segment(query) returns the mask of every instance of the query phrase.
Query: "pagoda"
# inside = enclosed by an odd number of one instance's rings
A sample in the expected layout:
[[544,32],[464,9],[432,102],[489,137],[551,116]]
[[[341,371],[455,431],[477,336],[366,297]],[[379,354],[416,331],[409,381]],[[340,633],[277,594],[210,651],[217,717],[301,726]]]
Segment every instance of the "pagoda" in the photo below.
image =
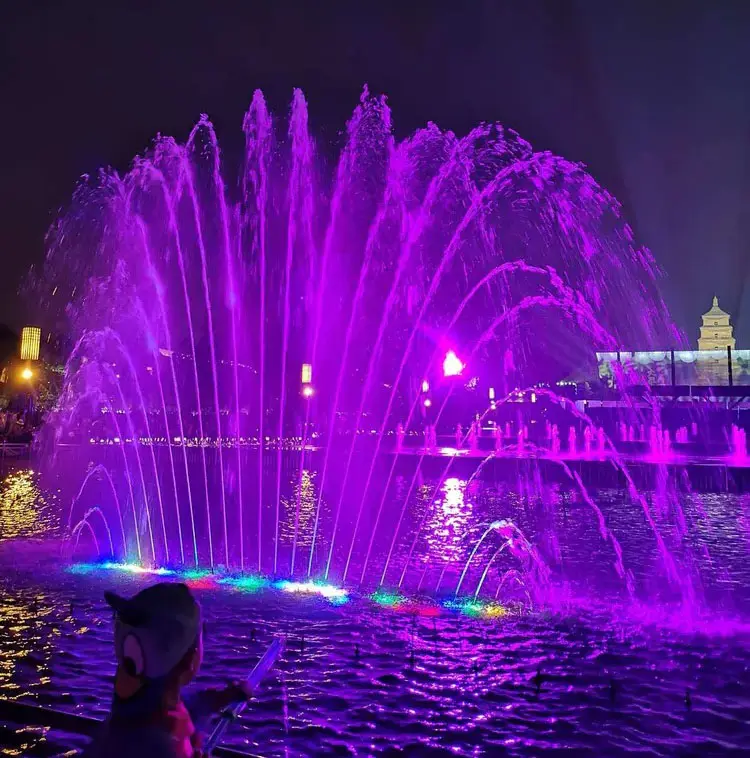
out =
[[698,347],[699,351],[710,350],[726,350],[727,347],[735,349],[735,339],[733,335],[733,328],[730,322],[730,315],[719,307],[718,298],[714,296],[711,309],[702,316],[702,324],[698,341]]

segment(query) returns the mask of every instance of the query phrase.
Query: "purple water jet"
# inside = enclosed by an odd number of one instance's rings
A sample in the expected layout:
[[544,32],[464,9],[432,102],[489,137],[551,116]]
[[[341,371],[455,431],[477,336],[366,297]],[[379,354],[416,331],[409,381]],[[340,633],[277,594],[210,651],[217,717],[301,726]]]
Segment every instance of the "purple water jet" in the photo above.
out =
[[[494,595],[500,585],[521,587],[537,605],[565,585],[559,525],[552,524],[561,500],[544,480],[553,470],[583,505],[596,534],[606,543],[615,589],[631,598],[645,590],[633,581],[616,526],[596,489],[584,479],[590,465],[611,471],[646,525],[660,575],[686,606],[695,602],[699,581],[687,537],[699,522],[686,515],[671,485],[661,487],[655,507],[637,478],[641,463],[663,471],[682,457],[699,459],[697,413],[669,425],[644,379],[621,361],[611,369],[625,388],[612,415],[556,389],[562,376],[594,370],[597,350],[619,355],[620,347],[683,349],[657,288],[658,270],[649,252],[636,246],[618,204],[581,166],[532,146],[499,125],[483,124],[461,139],[432,125],[398,140],[386,100],[364,92],[337,146],[313,139],[305,97],[296,90],[286,129],[270,117],[262,93],[256,92],[243,122],[244,155],[234,175],[208,118],[203,116],[182,145],[161,136],[124,176],[109,170],[82,182],[68,210],[51,229],[46,267],[35,279],[47,319],[77,342],[65,370],[63,394],[40,440],[45,472],[59,481],[71,504],[69,531],[78,545],[92,533],[99,549],[152,566],[176,564],[295,578],[329,577],[363,585],[430,587]],[[453,516],[444,485],[456,477],[470,494],[484,476],[509,477],[512,506],[537,502],[541,527],[503,548]],[[736,426],[716,456],[729,465],[746,465],[746,431]],[[437,555],[427,543],[430,530],[455,533],[460,546]],[[107,472],[106,498],[93,484]],[[450,526],[432,525],[443,507]],[[483,521],[506,523],[502,512]]]

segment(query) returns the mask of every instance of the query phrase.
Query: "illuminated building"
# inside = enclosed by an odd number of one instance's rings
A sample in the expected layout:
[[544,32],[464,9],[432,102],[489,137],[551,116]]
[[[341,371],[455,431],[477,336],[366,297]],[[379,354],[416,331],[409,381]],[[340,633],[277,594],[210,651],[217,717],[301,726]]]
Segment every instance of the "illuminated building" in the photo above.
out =
[[596,352],[599,378],[611,386],[616,386],[618,375],[621,371],[631,375],[631,382],[637,376],[650,385],[707,386],[750,386],[750,350],[735,349],[735,340],[729,314],[719,307],[718,298],[714,297],[711,309],[703,314],[697,350],[618,351]]
[[41,339],[41,330],[39,327],[27,326],[22,329],[21,337],[20,354],[21,360],[38,360],[39,356]]
[[718,298],[714,296],[711,309],[702,316],[702,323],[698,345],[698,350],[724,350],[728,347],[734,349],[736,340],[733,336],[733,329],[730,322],[730,315],[719,307]]

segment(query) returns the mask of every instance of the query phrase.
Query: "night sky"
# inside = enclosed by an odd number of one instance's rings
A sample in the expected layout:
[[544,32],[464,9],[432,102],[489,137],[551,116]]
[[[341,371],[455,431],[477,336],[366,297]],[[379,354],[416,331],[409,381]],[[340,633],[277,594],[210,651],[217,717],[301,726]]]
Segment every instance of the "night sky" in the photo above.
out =
[[305,0],[182,2],[65,2],[3,2],[0,29],[0,319],[17,327],[33,315],[33,304],[15,294],[28,266],[42,259],[45,233],[60,206],[65,205],[79,176],[107,164],[123,170],[158,132],[184,139],[200,113],[206,111],[217,126],[225,150],[240,149],[242,116],[256,87],[261,87],[276,114],[286,113],[293,86],[302,87],[309,100],[313,133],[324,144],[333,142],[357,102],[363,84],[388,95],[399,137],[431,120],[462,135],[479,121],[498,121],[517,130],[538,149],[548,149],[586,164],[596,179],[620,199],[640,241],[650,247],[667,274],[663,290],[678,325],[696,339],[700,313],[708,309],[714,292],[734,317],[739,347],[750,348],[750,88],[750,2],[725,0],[617,2],[605,0],[503,2],[486,0],[384,2]]

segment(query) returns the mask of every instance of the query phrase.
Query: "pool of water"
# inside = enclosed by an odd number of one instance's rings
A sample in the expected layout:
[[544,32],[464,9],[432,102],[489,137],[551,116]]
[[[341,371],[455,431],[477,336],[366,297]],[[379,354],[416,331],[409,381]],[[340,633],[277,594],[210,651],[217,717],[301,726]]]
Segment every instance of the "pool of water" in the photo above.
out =
[[[506,483],[475,479],[470,488],[444,492],[436,508],[420,511],[419,493],[408,509],[406,524],[425,524],[403,592],[450,593],[488,518],[514,518],[551,567],[549,603],[527,602],[514,613],[491,620],[446,611],[434,616],[380,606],[369,598],[372,587],[353,588],[348,603],[336,606],[322,598],[291,596],[270,589],[254,593],[195,585],[207,623],[206,657],[199,684],[215,683],[243,676],[276,634],[289,640],[283,660],[251,707],[228,734],[226,744],[265,756],[388,754],[400,748],[416,755],[532,755],[573,749],[576,755],[735,755],[750,744],[750,673],[746,502],[733,495],[685,495],[681,500],[690,529],[680,532],[671,513],[653,508],[667,544],[696,592],[689,612],[664,577],[654,537],[642,511],[617,492],[593,493],[622,549],[623,563],[634,576],[635,598],[630,600],[613,568],[613,546],[601,537],[590,503],[564,488],[547,497],[525,497]],[[101,597],[105,587],[131,593],[154,578],[106,572],[71,574],[61,560],[60,530],[67,514],[58,492],[40,487],[37,475],[24,468],[5,473],[0,495],[0,695],[98,717],[106,713],[113,675],[112,618]],[[5,754],[54,755],[81,742],[68,735],[9,727],[2,734]],[[495,546],[479,549],[465,581],[470,596]],[[397,543],[397,579],[412,543],[413,527]],[[434,564],[434,556],[451,556],[451,581],[443,575],[445,562]],[[496,594],[494,571],[489,595]]]

